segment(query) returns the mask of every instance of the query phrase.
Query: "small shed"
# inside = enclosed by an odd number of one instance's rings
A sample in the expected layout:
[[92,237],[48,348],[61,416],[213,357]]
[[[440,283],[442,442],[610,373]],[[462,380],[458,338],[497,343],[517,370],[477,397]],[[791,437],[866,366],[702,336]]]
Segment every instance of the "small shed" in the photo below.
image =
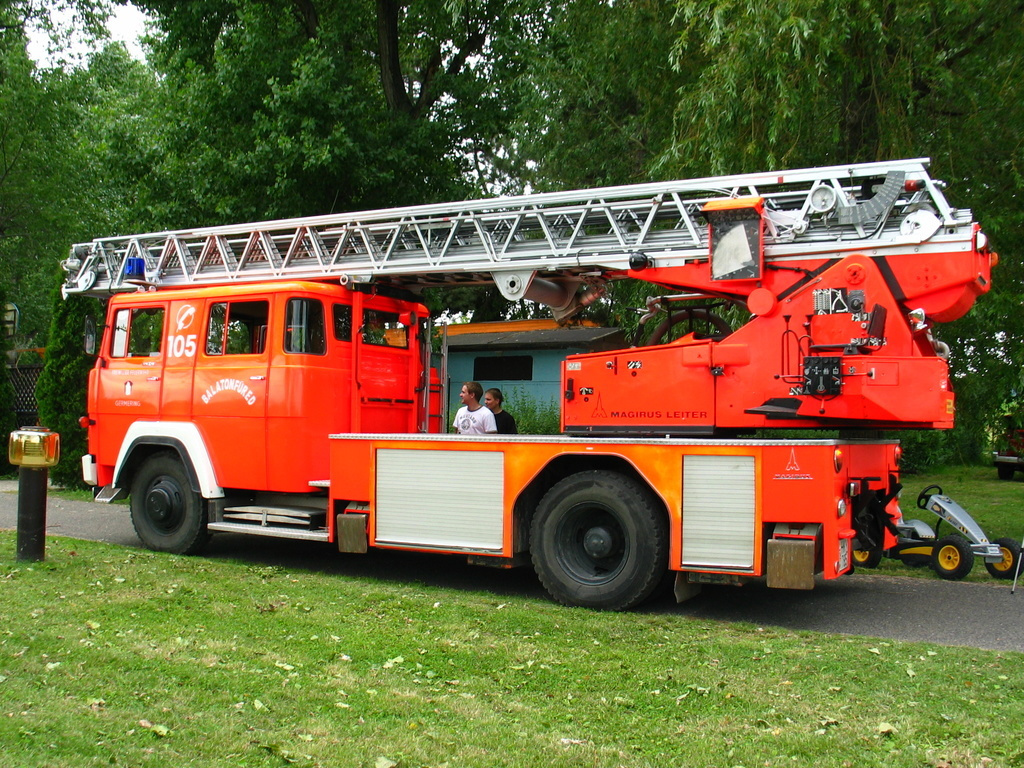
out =
[[552,319],[450,325],[447,330],[448,378],[450,405],[457,408],[459,404],[458,393],[463,381],[478,380],[485,388],[498,387],[507,395],[512,392],[526,394],[540,406],[559,404],[562,365],[566,355],[622,348],[626,344],[621,329],[600,327],[585,323],[561,327]]

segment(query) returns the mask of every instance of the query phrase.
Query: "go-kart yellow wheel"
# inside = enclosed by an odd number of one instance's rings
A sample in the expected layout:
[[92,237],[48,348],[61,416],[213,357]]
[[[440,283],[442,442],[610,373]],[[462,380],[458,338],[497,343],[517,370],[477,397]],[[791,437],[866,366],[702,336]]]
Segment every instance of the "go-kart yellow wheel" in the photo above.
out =
[[973,568],[974,560],[974,555],[969,543],[960,535],[950,535],[940,539],[935,543],[932,555],[932,567],[941,578],[949,580],[959,580],[965,578]]
[[1021,554],[1021,547],[1014,539],[1002,538],[992,542],[1000,547],[1002,559],[996,563],[985,562],[985,567],[994,578],[1001,579],[1013,579],[1017,571],[1017,567]]
[[853,559],[856,566],[868,568],[875,568],[880,564],[882,557],[882,550],[877,548],[866,550],[859,549],[853,551]]

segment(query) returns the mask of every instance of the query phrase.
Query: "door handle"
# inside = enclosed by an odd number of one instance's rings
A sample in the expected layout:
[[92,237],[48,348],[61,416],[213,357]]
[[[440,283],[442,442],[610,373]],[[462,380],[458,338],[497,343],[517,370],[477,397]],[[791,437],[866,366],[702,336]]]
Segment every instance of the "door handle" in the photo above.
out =
[[161,380],[161,376],[150,376],[145,380],[152,382],[156,382]]
[[266,379],[266,376],[262,375],[253,375],[249,377],[251,381],[262,381]]

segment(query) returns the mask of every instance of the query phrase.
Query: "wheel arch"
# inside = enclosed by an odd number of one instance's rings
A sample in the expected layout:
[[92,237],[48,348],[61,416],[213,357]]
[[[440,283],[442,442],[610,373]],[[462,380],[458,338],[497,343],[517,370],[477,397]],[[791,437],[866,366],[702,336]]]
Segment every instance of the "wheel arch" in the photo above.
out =
[[529,551],[529,533],[533,517],[542,498],[548,490],[563,479],[576,473],[594,470],[617,473],[633,479],[646,488],[661,509],[671,530],[672,522],[665,499],[640,471],[624,457],[615,454],[562,454],[549,461],[520,492],[513,507],[515,552]]
[[201,435],[195,425],[190,423],[135,422],[130,427],[123,441],[115,467],[113,485],[120,488],[129,488],[136,472],[151,455],[170,450],[177,454],[187,474],[192,490],[204,498],[223,498],[224,492],[217,482],[212,462]]

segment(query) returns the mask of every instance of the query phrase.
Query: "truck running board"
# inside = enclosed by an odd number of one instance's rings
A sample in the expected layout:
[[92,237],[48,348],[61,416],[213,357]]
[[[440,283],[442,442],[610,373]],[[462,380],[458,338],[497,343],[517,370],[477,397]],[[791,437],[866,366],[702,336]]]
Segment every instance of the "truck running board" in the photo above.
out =
[[283,506],[259,504],[228,507],[223,510],[223,522],[231,522],[250,523],[263,526],[274,525],[295,525],[310,529],[323,528],[326,517],[326,509],[322,507],[294,506]]
[[325,530],[306,530],[293,527],[256,525],[251,523],[211,522],[207,524],[208,531],[220,532],[239,533],[272,537],[329,542],[329,533]]

